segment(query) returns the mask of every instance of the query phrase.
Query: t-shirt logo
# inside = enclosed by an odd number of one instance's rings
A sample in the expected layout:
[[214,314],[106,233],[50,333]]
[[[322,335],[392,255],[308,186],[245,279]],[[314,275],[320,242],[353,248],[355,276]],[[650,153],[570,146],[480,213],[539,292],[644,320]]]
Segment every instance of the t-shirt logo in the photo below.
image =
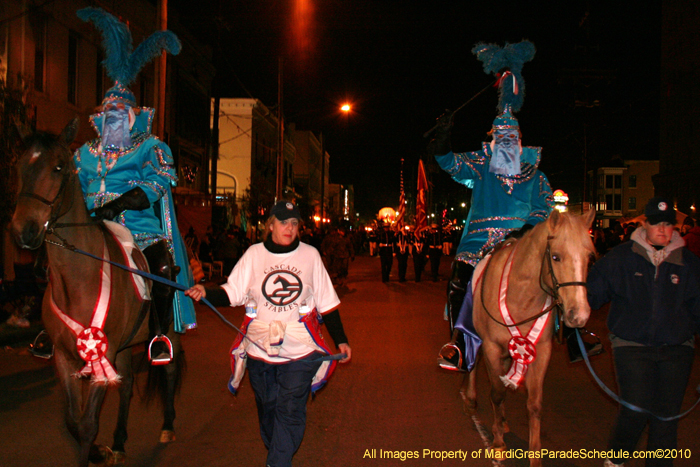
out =
[[283,307],[292,303],[299,297],[303,289],[302,282],[298,276],[288,271],[274,271],[267,276],[263,282],[262,287],[263,296],[271,303],[275,306]]

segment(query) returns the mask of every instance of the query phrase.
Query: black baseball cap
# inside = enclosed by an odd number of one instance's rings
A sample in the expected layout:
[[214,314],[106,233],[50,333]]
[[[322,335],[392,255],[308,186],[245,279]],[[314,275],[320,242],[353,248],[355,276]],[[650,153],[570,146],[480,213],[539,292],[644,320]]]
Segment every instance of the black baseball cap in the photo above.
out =
[[671,202],[667,198],[661,197],[655,197],[649,200],[645,208],[645,215],[649,224],[654,225],[663,222],[667,222],[672,225],[676,225],[676,212]]
[[276,203],[272,208],[270,214],[276,216],[274,217],[281,221],[293,218],[301,219],[300,213],[296,205],[289,201],[282,200]]

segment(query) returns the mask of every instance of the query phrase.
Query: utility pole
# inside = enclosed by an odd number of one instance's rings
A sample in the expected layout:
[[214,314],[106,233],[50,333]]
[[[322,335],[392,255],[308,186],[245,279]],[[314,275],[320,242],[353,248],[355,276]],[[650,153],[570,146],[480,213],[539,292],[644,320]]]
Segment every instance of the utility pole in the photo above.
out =
[[321,145],[321,228],[323,228],[323,223],[325,216],[325,146],[323,133],[320,133]]
[[219,129],[220,105],[219,84],[215,84],[216,94],[214,98],[213,121],[211,148],[211,197],[212,215],[214,212],[216,203],[217,187],[218,157],[219,159]]
[[283,177],[284,165],[284,132],[283,109],[283,59],[280,55],[278,58],[278,140],[277,163],[276,194],[276,201],[283,199],[283,189],[284,181]]
[[[155,118],[156,122],[155,135],[165,141],[165,104],[167,68],[167,52],[163,50],[156,64],[156,86],[157,90],[156,95],[156,107]],[[167,30],[168,6],[168,0],[160,0],[158,4],[158,21],[160,30],[164,31]]]

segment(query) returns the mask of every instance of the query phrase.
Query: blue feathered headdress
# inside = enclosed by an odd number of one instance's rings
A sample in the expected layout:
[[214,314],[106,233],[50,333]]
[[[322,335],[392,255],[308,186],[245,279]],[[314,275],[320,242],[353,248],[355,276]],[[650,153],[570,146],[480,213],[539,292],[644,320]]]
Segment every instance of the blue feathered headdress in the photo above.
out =
[[175,34],[170,31],[157,31],[146,39],[134,50],[132,36],[127,26],[112,15],[99,8],[88,7],[77,11],[77,16],[84,21],[92,21],[102,33],[106,57],[102,64],[110,78],[115,81],[115,86],[108,90],[103,102],[120,101],[132,106],[136,106],[135,97],[128,87],[136,78],[143,67],[152,60],[157,57],[165,50],[176,56],[181,51],[181,43]]
[[493,74],[499,78],[499,93],[498,110],[501,115],[509,110],[513,112],[519,111],[523,104],[525,91],[525,83],[521,73],[524,64],[534,58],[535,52],[535,46],[530,42],[525,40],[515,44],[506,43],[505,47],[500,47],[494,44],[477,43],[472,51],[483,64],[484,71],[488,74]]

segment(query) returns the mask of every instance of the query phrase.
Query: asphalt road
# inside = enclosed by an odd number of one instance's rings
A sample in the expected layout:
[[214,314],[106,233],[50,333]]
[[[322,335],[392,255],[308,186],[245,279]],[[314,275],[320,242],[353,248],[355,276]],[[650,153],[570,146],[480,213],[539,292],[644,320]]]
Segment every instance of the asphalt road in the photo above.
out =
[[[484,440],[463,410],[459,392],[462,376],[437,368],[436,354],[448,337],[447,325],[441,316],[450,258],[443,257],[440,282],[413,282],[412,265],[409,260],[409,282],[398,283],[395,263],[390,283],[381,283],[379,259],[360,255],[351,265],[349,281],[338,291],[342,301],[341,313],[353,352],[353,362],[339,367],[328,385],[308,405],[308,421],[305,439],[293,462],[296,467],[327,466],[351,467],[404,465],[427,466],[454,465],[492,466],[492,461],[484,458]],[[225,389],[230,372],[227,352],[236,333],[210,311],[198,305],[199,327],[182,338],[187,358],[187,370],[177,405],[176,442],[159,446],[160,408],[146,406],[137,395],[133,401],[127,446],[128,466],[161,466],[264,466],[265,450],[259,436],[254,397],[246,377],[236,398]],[[63,398],[50,363],[30,356],[23,347],[0,350],[0,467],[31,466],[74,467],[77,448],[63,425]],[[564,346],[556,345],[545,384],[542,442],[543,448],[561,452],[604,450],[617,405],[599,389],[582,363],[569,364]],[[528,433],[524,391],[509,393],[507,407],[511,432],[505,436],[509,448],[526,450]],[[680,421],[679,446],[692,455],[689,460],[675,461],[678,466],[700,466],[700,410]],[[116,416],[116,391],[110,391],[103,409],[98,442],[110,445]],[[491,417],[485,370],[480,366],[479,415],[485,426],[490,427]],[[594,367],[604,381],[615,389],[609,347],[606,353],[594,359]],[[602,459],[545,459],[545,467],[602,466]],[[594,312],[587,328],[605,336],[605,311]],[[694,402],[694,388],[700,381],[700,364],[696,363],[684,407]],[[221,309],[236,326],[242,321],[243,309]],[[440,459],[441,451],[463,451],[468,459]],[[526,460],[506,460],[504,466],[525,466]],[[631,467],[643,466],[643,461],[627,462]],[[142,372],[137,380],[142,387],[145,378]],[[418,456],[401,460],[402,454]]]

